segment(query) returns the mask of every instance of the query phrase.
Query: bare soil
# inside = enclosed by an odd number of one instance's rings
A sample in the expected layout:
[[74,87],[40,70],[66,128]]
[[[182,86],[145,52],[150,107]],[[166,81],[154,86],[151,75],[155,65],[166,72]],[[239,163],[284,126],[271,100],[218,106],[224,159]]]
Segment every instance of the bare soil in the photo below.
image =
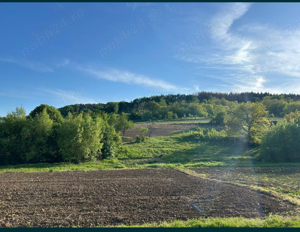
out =
[[0,173],[0,227],[63,227],[78,226],[85,227],[138,224],[176,220],[185,220],[190,218],[209,217],[224,217],[241,216],[249,218],[262,217],[271,213],[284,215],[287,211],[296,212],[297,207],[288,201],[283,201],[268,194],[230,184],[222,183],[188,175],[175,170],[159,169],[149,169],[145,170],[122,170],[78,172],[19,173]]
[[223,127],[213,125],[209,125],[183,124],[164,124],[149,123],[145,123],[141,124],[135,124],[135,128],[133,129],[126,130],[124,136],[134,138],[138,135],[142,136],[139,130],[142,127],[148,128],[148,133],[147,131],[146,136],[152,137],[163,136],[167,136],[171,134],[172,133],[191,129],[200,127],[203,128],[221,128]]

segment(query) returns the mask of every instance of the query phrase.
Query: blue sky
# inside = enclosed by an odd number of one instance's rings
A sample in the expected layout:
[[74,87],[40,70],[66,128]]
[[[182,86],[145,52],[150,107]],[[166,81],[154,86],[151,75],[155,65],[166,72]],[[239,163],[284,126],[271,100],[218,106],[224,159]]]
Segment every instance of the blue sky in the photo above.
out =
[[300,93],[300,3],[121,3],[0,3],[0,21],[1,27],[0,48],[0,116],[5,116],[8,111],[22,105],[28,113],[42,103],[60,107],[71,104],[82,103],[105,103],[109,101],[130,101],[139,97],[166,94],[188,94],[201,91],[236,92],[247,91],[281,93]]

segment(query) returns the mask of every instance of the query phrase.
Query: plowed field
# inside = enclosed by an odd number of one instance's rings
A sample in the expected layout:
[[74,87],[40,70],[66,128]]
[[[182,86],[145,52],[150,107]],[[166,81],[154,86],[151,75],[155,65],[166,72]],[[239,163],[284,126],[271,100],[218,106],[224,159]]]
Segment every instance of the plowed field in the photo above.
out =
[[189,218],[210,217],[221,217],[242,216],[250,218],[255,217],[262,217],[271,213],[285,215],[287,211],[296,212],[296,206],[290,203],[267,194],[231,184],[227,184],[188,175],[175,170],[150,169],[146,170],[124,170],[106,171],[72,172],[26,173],[0,173],[0,227],[62,227],[77,226],[88,227],[127,224],[142,224],[148,222],[170,221],[177,219],[185,220]]

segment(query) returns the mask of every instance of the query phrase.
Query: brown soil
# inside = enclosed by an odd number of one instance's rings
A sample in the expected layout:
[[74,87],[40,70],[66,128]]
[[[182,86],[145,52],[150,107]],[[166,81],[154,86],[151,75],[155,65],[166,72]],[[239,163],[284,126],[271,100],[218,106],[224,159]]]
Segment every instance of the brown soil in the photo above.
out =
[[146,136],[154,137],[159,136],[167,136],[171,134],[172,133],[187,130],[193,128],[199,128],[197,127],[206,128],[224,128],[213,125],[201,125],[201,126],[193,124],[171,125],[173,124],[158,124],[148,123],[145,123],[141,124],[135,124],[135,128],[133,129],[126,130],[126,131],[124,136],[134,138],[138,135],[142,136],[139,130],[142,127],[148,128],[148,133],[147,131]]
[[125,170],[77,172],[29,173],[0,173],[0,227],[62,227],[77,226],[88,227],[125,224],[140,224],[152,222],[170,221],[176,219],[185,220],[189,218],[197,218],[205,216],[218,217],[244,216],[249,218],[265,216],[271,212],[275,214],[284,214],[288,211],[294,212],[297,208],[292,204],[263,193],[229,184],[220,183],[188,175],[175,170],[147,169],[149,170]]

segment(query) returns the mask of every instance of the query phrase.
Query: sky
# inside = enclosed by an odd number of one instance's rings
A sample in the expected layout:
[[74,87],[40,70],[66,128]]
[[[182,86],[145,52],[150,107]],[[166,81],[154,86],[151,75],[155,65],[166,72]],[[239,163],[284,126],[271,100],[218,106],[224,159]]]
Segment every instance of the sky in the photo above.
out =
[[0,116],[5,116],[9,111],[22,106],[28,114],[40,104],[47,104],[58,108],[66,105],[84,103],[104,103],[112,101],[130,101],[140,97],[167,94],[191,94],[202,91],[223,92],[243,92],[300,93],[300,3],[0,3],[0,112]]

